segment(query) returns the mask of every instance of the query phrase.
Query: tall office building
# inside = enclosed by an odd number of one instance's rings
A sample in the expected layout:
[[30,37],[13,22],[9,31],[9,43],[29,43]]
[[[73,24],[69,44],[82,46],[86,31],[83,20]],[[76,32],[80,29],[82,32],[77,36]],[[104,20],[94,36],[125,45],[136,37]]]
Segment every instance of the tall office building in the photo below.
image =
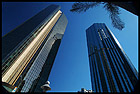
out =
[[60,6],[56,5],[50,5],[34,16],[4,36],[2,38],[2,83],[3,87],[10,91],[27,92],[41,92],[43,91],[40,87],[45,84],[49,76],[49,74],[53,65],[60,43],[64,33],[68,22],[66,16],[60,10]]
[[136,84],[138,80],[138,75],[136,70],[131,62],[125,53],[118,41],[113,34],[107,27],[104,23],[95,23],[86,30],[87,41],[89,60],[90,70],[92,87],[92,91],[99,92],[129,92],[133,91]]

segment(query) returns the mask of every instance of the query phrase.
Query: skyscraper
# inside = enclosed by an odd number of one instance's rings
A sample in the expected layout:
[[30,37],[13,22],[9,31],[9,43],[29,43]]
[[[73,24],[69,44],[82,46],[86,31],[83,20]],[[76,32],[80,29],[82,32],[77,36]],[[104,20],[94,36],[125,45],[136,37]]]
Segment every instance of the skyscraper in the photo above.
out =
[[90,71],[91,76],[92,90],[96,92],[129,92],[133,91],[136,84],[138,80],[138,75],[136,70],[128,57],[125,53],[118,41],[113,34],[107,27],[104,23],[95,23],[86,30],[87,42],[89,59]]
[[64,33],[68,22],[66,16],[60,10],[60,6],[56,5],[50,5],[34,16],[4,36],[2,38],[2,85],[9,91],[13,91],[13,89],[16,89],[16,91],[27,92],[34,92],[38,91],[39,92],[43,91],[40,87],[45,84],[49,76],[49,74],[53,65],[54,60],[56,55]]

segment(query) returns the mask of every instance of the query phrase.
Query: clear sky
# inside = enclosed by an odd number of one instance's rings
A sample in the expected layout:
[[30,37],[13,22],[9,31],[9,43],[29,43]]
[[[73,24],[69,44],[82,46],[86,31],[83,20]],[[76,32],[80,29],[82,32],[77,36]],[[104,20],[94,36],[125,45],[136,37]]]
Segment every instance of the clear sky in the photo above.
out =
[[76,92],[83,88],[92,90],[91,85],[89,66],[88,53],[86,38],[86,34],[85,30],[94,23],[105,23],[115,36],[118,40],[125,52],[128,56],[134,65],[137,70],[138,70],[138,16],[135,15],[121,8],[120,7],[121,12],[120,16],[121,18],[125,23],[125,27],[121,32],[117,29],[113,28],[112,24],[111,26],[111,21],[107,12],[103,7],[102,5],[96,7],[91,9],[87,10],[87,12],[78,14],[79,13],[73,13],[69,11],[72,7],[73,2],[50,2],[52,3],[46,2],[27,2],[29,3],[21,2],[16,3],[14,2],[8,3],[3,1],[2,6],[2,36],[3,36],[16,27],[39,12],[46,7],[51,4],[56,4],[61,6],[61,10],[66,16],[68,20],[68,24],[60,46],[51,72],[48,80],[50,81],[50,85],[52,89],[50,92]]

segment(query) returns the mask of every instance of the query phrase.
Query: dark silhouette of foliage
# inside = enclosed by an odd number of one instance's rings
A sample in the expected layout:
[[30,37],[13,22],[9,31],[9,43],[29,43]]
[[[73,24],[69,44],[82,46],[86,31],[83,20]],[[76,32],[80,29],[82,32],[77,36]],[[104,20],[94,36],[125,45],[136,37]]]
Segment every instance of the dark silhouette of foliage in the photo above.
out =
[[81,2],[83,3],[79,2],[78,3],[74,3],[72,6],[72,9],[69,11],[73,12],[82,13],[80,12],[85,12],[90,8],[92,8],[101,4],[104,4],[104,7],[102,8],[104,8],[109,12],[109,16],[112,21],[112,23],[113,27],[118,29],[121,30],[125,27],[125,26],[124,22],[122,22],[119,16],[120,12],[119,8],[117,8],[119,7],[109,2]]
[[98,5],[101,3],[99,2],[88,2],[84,3],[78,2],[79,3],[75,3],[72,5],[72,9],[69,11],[73,12],[77,12],[80,13],[84,11],[85,12],[87,11],[85,10],[89,10],[88,9]]

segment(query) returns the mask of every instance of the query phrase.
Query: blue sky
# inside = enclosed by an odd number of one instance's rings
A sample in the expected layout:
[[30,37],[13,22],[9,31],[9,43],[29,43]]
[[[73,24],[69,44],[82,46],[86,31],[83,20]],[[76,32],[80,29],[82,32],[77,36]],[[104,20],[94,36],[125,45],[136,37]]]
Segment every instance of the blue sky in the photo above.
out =
[[120,7],[121,12],[120,17],[125,23],[125,27],[121,32],[117,29],[113,28],[112,24],[111,26],[111,21],[107,12],[103,7],[102,5],[96,7],[92,9],[87,10],[87,12],[78,14],[79,13],[73,13],[69,11],[71,9],[73,2],[33,2],[35,3],[29,2],[27,3],[23,2],[13,3],[15,2],[9,3],[3,2],[2,5],[2,36],[6,34],[13,29],[37,13],[51,4],[56,4],[61,6],[61,10],[66,16],[68,20],[68,24],[60,46],[53,66],[50,75],[49,80],[51,84],[50,85],[52,89],[50,92],[76,92],[83,88],[87,89],[91,89],[91,84],[89,68],[88,51],[87,49],[86,34],[85,30],[94,23],[105,23],[115,36],[118,40],[125,52],[128,56],[134,65],[137,70],[138,70],[138,16],[135,15],[121,8]]

